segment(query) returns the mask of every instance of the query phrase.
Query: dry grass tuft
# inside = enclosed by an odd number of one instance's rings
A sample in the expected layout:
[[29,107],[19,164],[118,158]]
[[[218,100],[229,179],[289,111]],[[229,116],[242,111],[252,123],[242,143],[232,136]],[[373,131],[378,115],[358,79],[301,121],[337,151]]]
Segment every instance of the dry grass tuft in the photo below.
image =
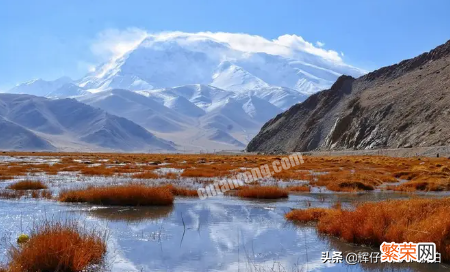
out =
[[59,201],[64,202],[84,202],[92,204],[114,206],[142,206],[165,205],[172,205],[174,198],[173,194],[166,186],[156,187],[149,187],[149,186],[130,184],[132,185],[124,185],[104,187],[91,187],[86,189],[74,190],[69,190],[61,192],[59,196]]
[[299,211],[293,211],[288,219],[295,220],[297,215],[299,219],[307,221],[319,220],[317,227],[320,233],[332,235],[343,239],[348,242],[373,246],[379,246],[383,241],[396,242],[434,242],[442,256],[443,260],[450,261],[450,217],[447,216],[450,211],[450,198],[443,199],[417,199],[386,201],[374,203],[365,203],[358,206],[353,210],[330,209],[323,213],[317,213],[315,219],[309,210]]
[[311,188],[309,186],[305,185],[300,185],[298,186],[290,186],[286,188],[288,191],[293,192],[310,192]]
[[159,175],[155,173],[152,171],[147,171],[145,172],[139,173],[132,175],[132,178],[139,179],[154,179],[159,178]]
[[236,195],[242,198],[246,198],[265,199],[272,199],[287,198],[288,196],[288,191],[284,189],[274,186],[253,186],[251,187],[241,187],[239,191],[238,189]]
[[380,185],[386,180],[390,180],[390,178],[382,175],[378,175],[374,173],[369,173],[361,171],[357,173],[355,173],[348,171],[341,171],[339,172],[333,172],[326,174],[317,176],[317,180],[310,182],[316,186],[325,186],[328,190],[335,191],[346,191],[348,192],[357,191],[374,190],[375,186]]
[[[55,164],[19,162],[0,163],[0,181],[26,175],[30,173],[39,173],[56,174],[63,171],[78,172],[82,175],[97,176],[133,175],[137,178],[149,179],[154,178],[176,179],[185,177],[196,178],[226,177],[236,173],[247,171],[252,168],[267,164],[271,166],[274,161],[281,160],[281,156],[265,155],[259,155],[179,154],[124,154],[102,153],[29,153],[5,152],[4,156],[12,156],[20,159],[27,156],[54,159],[60,159],[60,162]],[[324,186],[331,190],[338,191],[352,191],[371,190],[385,183],[395,183],[400,179],[408,179],[412,184],[399,187],[387,186],[382,188],[397,190],[423,190],[450,191],[450,161],[446,158],[400,158],[377,156],[345,156],[341,157],[327,156],[320,157],[310,156],[305,156],[304,163],[283,171],[274,174],[274,179],[293,180],[308,180],[312,186]],[[170,164],[170,168],[185,169],[181,175],[175,174],[159,175],[153,174],[154,170],[162,167],[162,163]],[[322,173],[317,176],[313,173]]]
[[48,189],[48,188],[44,183],[40,181],[25,180],[14,183],[8,186],[7,189],[16,190],[35,190]]
[[12,272],[33,271],[55,271],[66,272],[85,271],[95,265],[100,265],[106,252],[106,244],[103,236],[95,232],[88,232],[79,228],[75,222],[67,223],[55,223],[45,222],[44,224],[36,228],[32,233],[28,242],[18,247],[12,247],[9,251],[9,264],[6,271]]
[[198,197],[198,193],[197,190],[185,188],[178,187],[171,184],[166,185],[166,186],[175,196],[194,197]]
[[322,217],[329,213],[332,209],[320,208],[309,208],[311,209],[302,210],[296,209],[298,210],[293,210],[288,213],[285,215],[286,219],[293,221],[304,223],[311,222],[316,222]]
[[37,191],[35,190],[31,192],[31,197],[35,199],[52,199],[52,192],[49,190],[41,190]]
[[169,172],[165,174],[160,176],[160,178],[171,179],[177,179],[179,178],[179,174],[171,172]]

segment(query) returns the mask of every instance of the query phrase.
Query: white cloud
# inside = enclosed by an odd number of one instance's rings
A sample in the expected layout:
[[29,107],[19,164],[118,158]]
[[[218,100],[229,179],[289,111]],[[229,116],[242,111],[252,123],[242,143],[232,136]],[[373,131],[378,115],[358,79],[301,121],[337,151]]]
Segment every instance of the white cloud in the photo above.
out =
[[[91,47],[93,53],[101,58],[101,62],[105,63],[100,70],[95,71],[97,76],[101,76],[112,67],[114,66],[117,59],[135,48],[145,40],[147,46],[149,46],[154,42],[171,40],[176,41],[181,44],[191,46],[196,44],[189,41],[204,40],[212,40],[223,43],[235,50],[247,53],[263,52],[269,54],[287,57],[330,69],[345,74],[351,74],[358,75],[366,73],[366,71],[352,66],[345,63],[343,59],[344,55],[341,51],[327,50],[321,47],[325,44],[318,41],[314,44],[305,40],[300,36],[287,34],[283,35],[271,40],[261,36],[242,33],[212,32],[205,32],[189,33],[176,31],[166,32],[151,33],[145,30],[137,28],[130,28],[124,30],[110,29],[102,32],[98,35],[97,39]],[[200,51],[204,48],[198,48]]]
[[91,50],[95,55],[99,56],[105,60],[108,59],[115,59],[122,56],[134,48],[138,45],[147,37],[148,37],[148,33],[144,30],[136,28],[129,28],[125,30],[109,29],[99,33],[95,41],[91,46]]
[[150,33],[144,30],[136,28],[130,28],[125,30],[109,29],[99,34],[97,39],[91,48],[94,54],[99,55],[104,57],[115,58],[119,57],[131,50],[141,43],[147,37],[151,37],[156,41],[162,41],[180,37],[187,38],[192,40],[209,38],[221,42],[226,43],[234,49],[246,52],[264,52],[269,54],[293,57],[298,53],[305,52],[322,58],[331,62],[342,63],[343,61],[339,53],[333,50],[326,50],[320,47],[325,44],[316,41],[317,46],[305,40],[300,36],[286,34],[272,40],[270,40],[260,36],[241,33],[211,32],[186,33],[184,32],[170,32]]
[[84,61],[78,61],[77,64],[77,68],[79,72],[87,73],[85,72],[94,72],[96,69],[96,65],[92,63]]
[[324,47],[325,45],[325,43],[318,41],[316,41],[316,45],[319,47]]

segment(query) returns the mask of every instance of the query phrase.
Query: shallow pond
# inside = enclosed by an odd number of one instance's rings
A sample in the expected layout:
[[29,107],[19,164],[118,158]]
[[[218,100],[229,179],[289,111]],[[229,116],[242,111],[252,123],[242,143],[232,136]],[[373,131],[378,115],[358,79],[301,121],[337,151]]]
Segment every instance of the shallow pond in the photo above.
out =
[[[284,219],[284,214],[293,208],[329,206],[339,200],[345,206],[361,201],[374,201],[392,198],[408,198],[408,194],[400,194],[385,192],[360,194],[340,194],[318,193],[291,195],[288,200],[276,201],[252,201],[242,200],[232,197],[218,197],[205,200],[177,198],[173,207],[128,208],[124,207],[113,208],[71,204],[67,205],[45,200],[0,200],[0,261],[5,261],[7,248],[17,237],[20,233],[27,233],[33,225],[45,219],[52,220],[75,219],[87,227],[107,232],[108,252],[106,259],[106,270],[117,271],[448,271],[449,267],[442,265],[419,264],[385,265],[378,264],[355,265],[322,263],[321,256],[323,251],[339,251],[348,252],[369,252],[373,249],[352,245],[333,238],[319,235],[313,226],[291,224]],[[429,197],[442,196],[437,194],[428,194]]]

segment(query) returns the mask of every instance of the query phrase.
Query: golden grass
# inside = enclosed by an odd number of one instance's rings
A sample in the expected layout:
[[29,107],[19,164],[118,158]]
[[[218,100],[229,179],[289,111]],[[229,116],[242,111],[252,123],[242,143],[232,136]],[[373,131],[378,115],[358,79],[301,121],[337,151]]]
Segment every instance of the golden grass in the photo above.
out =
[[103,187],[91,187],[86,189],[74,190],[69,190],[61,192],[59,196],[59,201],[64,202],[83,202],[92,204],[112,206],[142,206],[165,205],[172,205],[174,198],[173,194],[166,186],[156,187],[152,187],[135,184],[131,184],[129,185],[122,185]]
[[[142,178],[157,178],[151,172],[156,169],[166,167],[160,163],[166,163],[169,168],[185,169],[181,177],[202,178],[226,177],[236,173],[266,164],[270,167],[275,160],[280,160],[282,156],[242,154],[238,155],[190,154],[132,154],[86,153],[27,153],[5,152],[4,156],[34,156],[47,157],[52,159],[59,158],[60,162],[52,165],[40,164],[12,163],[0,164],[0,180],[9,179],[16,176],[22,176],[28,173],[43,172],[50,174],[55,174],[62,171],[79,171],[81,175],[98,176],[109,176],[127,174],[139,176],[142,172]],[[315,157],[309,156],[304,158],[304,163],[286,170],[274,174],[274,179],[291,180],[309,180],[313,186],[324,186],[331,190],[349,192],[374,189],[384,183],[397,183],[397,178],[409,180],[412,184],[399,187],[389,186],[385,188],[395,190],[450,190],[448,179],[450,179],[450,160],[443,158],[398,158],[378,156],[373,156]],[[176,179],[180,176],[176,174],[159,175],[159,178]],[[311,175],[310,171],[326,173],[325,175]],[[92,163],[99,163],[102,165],[92,167]],[[428,183],[423,185],[423,181]]]
[[298,219],[303,222],[314,221],[318,221],[317,227],[319,232],[339,237],[348,242],[373,246],[379,246],[383,241],[396,242],[434,242],[442,256],[443,260],[450,261],[450,218],[448,215],[450,211],[450,198],[444,199],[417,199],[386,201],[374,203],[364,203],[358,206],[353,210],[331,209],[324,211],[316,212],[307,210],[299,211],[295,210],[285,216],[290,220],[294,220]]
[[37,191],[35,190],[31,192],[31,197],[37,199],[41,199],[39,198],[46,199],[52,199],[52,192],[49,190],[41,190]]
[[145,172],[139,173],[132,175],[132,178],[139,179],[154,179],[159,178],[159,175],[155,173],[152,171],[147,171]]
[[9,263],[6,271],[12,272],[35,271],[54,271],[67,272],[84,271],[91,267],[102,263],[104,254],[106,253],[106,244],[103,236],[95,232],[88,232],[78,227],[75,222],[63,223],[54,223],[46,222],[34,229],[30,237],[29,241],[17,247],[11,247],[8,252],[9,258]]
[[179,178],[179,174],[171,172],[169,172],[163,175],[160,175],[160,178],[171,179],[177,179]]
[[383,184],[385,182],[393,182],[398,180],[389,176],[379,174],[375,172],[363,171],[355,171],[355,172],[343,170],[339,172],[333,172],[326,174],[318,175],[316,179],[310,183],[316,186],[324,186],[328,189],[332,191],[355,191],[374,190],[376,186]]
[[18,190],[35,190],[48,189],[48,188],[44,183],[40,181],[24,180],[12,184],[7,187],[7,189]]
[[301,171],[285,171],[285,170],[278,173],[273,174],[273,178],[285,180],[309,180],[311,179],[311,175],[309,172]]
[[304,223],[311,222],[315,222],[319,220],[323,216],[331,211],[330,209],[322,208],[311,208],[309,209],[304,210],[296,209],[291,211],[285,215],[286,219],[293,221]]
[[310,192],[311,188],[309,186],[305,185],[301,185],[297,186],[290,186],[286,188],[289,192]]
[[198,197],[198,193],[197,190],[185,188],[178,187],[171,184],[169,184],[164,187],[168,188],[175,196],[194,197]]
[[274,186],[252,186],[250,187],[240,187],[240,189],[236,193],[238,197],[244,198],[265,199],[272,199],[287,198],[288,196],[288,191],[284,189]]

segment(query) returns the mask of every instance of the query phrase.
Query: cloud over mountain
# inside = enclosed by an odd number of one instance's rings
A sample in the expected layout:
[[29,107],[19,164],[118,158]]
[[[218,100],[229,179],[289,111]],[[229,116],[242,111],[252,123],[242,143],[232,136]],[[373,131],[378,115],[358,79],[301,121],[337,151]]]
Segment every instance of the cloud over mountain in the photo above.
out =
[[313,44],[296,35],[284,35],[272,40],[259,36],[240,33],[208,32],[193,33],[175,32],[149,33],[144,30],[134,28],[123,31],[109,30],[101,33],[91,48],[93,52],[106,61],[78,80],[33,81],[18,85],[10,92],[25,93],[55,98],[74,97],[84,103],[129,120],[141,126],[158,137],[175,143],[184,150],[221,149],[241,149],[260,129],[262,124],[293,105],[302,101],[312,94],[329,87],[342,73],[360,77],[365,71],[346,64],[339,53]]
[[176,31],[172,32],[167,32],[151,33],[139,28],[129,28],[124,30],[109,29],[99,33],[97,38],[91,48],[94,53],[112,59],[118,58],[137,47],[145,38],[150,38],[156,42],[162,42],[180,38],[188,42],[204,40],[211,40],[225,44],[235,50],[250,53],[264,53],[302,60],[305,56],[310,55],[336,66],[341,66],[362,74],[368,71],[347,65],[343,59],[343,53],[330,49],[324,49],[325,43],[319,42],[314,43],[306,41],[303,37],[293,34],[288,34],[282,35],[275,39],[270,40],[261,36],[242,33],[214,32],[205,32],[189,33]]

